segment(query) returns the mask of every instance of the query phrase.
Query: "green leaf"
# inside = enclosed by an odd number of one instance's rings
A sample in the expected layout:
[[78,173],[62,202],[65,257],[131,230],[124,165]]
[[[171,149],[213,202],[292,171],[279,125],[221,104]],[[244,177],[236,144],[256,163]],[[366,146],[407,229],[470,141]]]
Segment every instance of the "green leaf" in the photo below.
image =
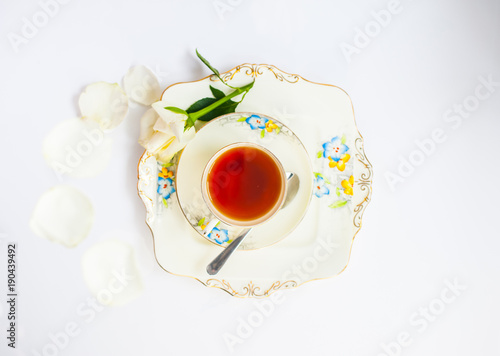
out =
[[205,108],[214,103],[218,100],[215,98],[206,97],[206,98],[201,99],[192,104],[186,111],[188,113],[193,113]]
[[344,144],[345,144],[346,140],[346,136],[344,134],[341,139],[341,143]]
[[196,53],[198,57],[213,73],[222,80],[220,77],[219,71],[215,68],[201,55],[197,49],[196,48]]
[[338,186],[336,189],[336,195],[339,197],[341,194],[340,189]]
[[169,107],[164,107],[164,109],[171,111],[175,113],[186,115],[187,115],[187,112],[184,110],[176,107],[168,106]]
[[210,86],[210,89],[213,95],[216,99],[219,99],[225,97],[225,93],[218,89],[217,89],[212,86]]
[[347,204],[347,201],[344,201],[340,200],[335,202],[332,204],[328,206],[331,208],[338,208],[343,206]]
[[215,227],[219,226],[221,222],[219,220],[216,225],[213,227]]
[[162,164],[162,168],[163,167],[167,168],[172,166],[175,164],[171,162],[167,162],[169,163]]
[[[209,121],[219,116],[235,112],[236,108],[251,88],[253,87],[255,80],[250,83],[238,88],[233,87],[224,82],[220,76],[219,72],[196,50],[197,55],[202,62],[227,86],[235,90],[227,95],[222,91],[211,86],[209,86],[214,98],[207,97],[199,100],[191,105],[185,112],[188,116],[184,127],[184,131],[194,127],[196,120]],[[243,94],[242,99],[238,102],[233,101],[231,99],[240,95]],[[167,109],[178,112],[182,109],[167,107]]]
[[162,198],[162,201],[165,207],[168,207],[168,204],[166,199],[164,198]]
[[265,129],[262,129],[260,136],[262,138],[266,137],[265,136]]
[[279,128],[278,126],[275,130],[276,134],[280,134],[279,133],[281,130],[280,126]]
[[317,154],[317,158],[321,158],[323,154],[323,151],[319,151]]
[[204,217],[198,222],[198,226],[202,226],[205,220],[205,217]]
[[242,122],[246,121],[247,118],[245,117],[243,117],[239,119],[238,118],[237,122]]
[[235,112],[236,108],[239,103],[231,100],[229,100],[229,101],[225,103],[214,109],[208,113],[200,117],[199,120],[204,121],[209,121],[219,116]]
[[[226,114],[235,112],[236,108],[239,103],[229,100],[228,101],[217,107],[211,111],[204,115],[198,118],[198,120],[205,121],[209,121],[219,116]],[[203,109],[216,102],[219,99],[213,98],[204,98],[199,100],[190,106],[186,111],[189,113],[197,112]]]
[[220,79],[222,83],[232,88],[234,88],[226,83],[221,77],[219,71],[215,68],[199,53],[197,49],[196,48],[196,53],[198,57],[213,73]]

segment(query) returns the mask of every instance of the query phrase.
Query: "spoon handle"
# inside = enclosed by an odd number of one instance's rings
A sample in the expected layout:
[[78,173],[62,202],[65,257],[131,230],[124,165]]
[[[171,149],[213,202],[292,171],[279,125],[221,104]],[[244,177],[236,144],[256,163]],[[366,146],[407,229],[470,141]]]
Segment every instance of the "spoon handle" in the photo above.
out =
[[231,255],[238,247],[244,239],[249,233],[253,228],[249,228],[245,230],[232,242],[208,265],[206,270],[209,275],[213,275],[217,274],[222,267],[226,262]]

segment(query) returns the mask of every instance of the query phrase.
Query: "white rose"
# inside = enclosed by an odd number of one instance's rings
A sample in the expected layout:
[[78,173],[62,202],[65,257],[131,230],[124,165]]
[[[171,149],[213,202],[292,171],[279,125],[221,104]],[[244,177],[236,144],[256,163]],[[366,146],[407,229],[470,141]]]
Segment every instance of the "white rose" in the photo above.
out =
[[194,138],[195,134],[195,128],[193,127],[184,132],[184,127],[188,116],[184,114],[171,111],[163,108],[168,106],[165,102],[159,101],[151,105],[153,109],[149,109],[143,116],[140,123],[140,134],[139,143],[147,150],[155,155],[159,162],[166,163],[179,151],[183,149],[190,140]]

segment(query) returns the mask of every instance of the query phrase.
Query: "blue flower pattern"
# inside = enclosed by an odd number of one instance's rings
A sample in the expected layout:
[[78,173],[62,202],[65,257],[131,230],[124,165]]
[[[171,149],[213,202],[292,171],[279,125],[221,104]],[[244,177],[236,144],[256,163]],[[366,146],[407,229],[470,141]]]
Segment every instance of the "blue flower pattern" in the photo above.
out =
[[228,230],[224,229],[220,229],[216,227],[214,227],[208,236],[209,238],[213,240],[219,244],[223,244],[225,242],[229,241],[228,232]]
[[157,191],[162,197],[162,198],[166,200],[170,198],[171,194],[175,193],[175,189],[173,184],[173,180],[170,178],[165,178],[159,177],[158,180],[158,187]]
[[250,126],[252,130],[260,129],[264,129],[266,128],[266,124],[269,120],[267,118],[263,118],[259,116],[255,115],[252,115],[245,120]]
[[319,198],[320,198],[325,195],[329,195],[330,191],[328,187],[325,185],[325,181],[323,177],[317,176],[314,181],[314,195]]
[[342,139],[338,136],[337,136],[323,144],[323,156],[324,158],[328,158],[330,157],[333,161],[337,162],[341,159],[342,155],[346,153],[349,149],[349,147],[343,143],[342,144]]

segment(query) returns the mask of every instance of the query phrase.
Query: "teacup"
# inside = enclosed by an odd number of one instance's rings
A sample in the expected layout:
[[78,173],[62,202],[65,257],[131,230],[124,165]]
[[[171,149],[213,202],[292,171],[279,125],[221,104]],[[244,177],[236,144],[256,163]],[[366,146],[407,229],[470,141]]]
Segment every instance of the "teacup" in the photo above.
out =
[[267,149],[257,144],[245,142],[238,142],[224,147],[215,153],[208,162],[203,172],[202,179],[202,196],[211,212],[221,221],[232,226],[250,227],[262,224],[274,216],[280,209],[284,202],[286,190],[286,174],[280,161]]

